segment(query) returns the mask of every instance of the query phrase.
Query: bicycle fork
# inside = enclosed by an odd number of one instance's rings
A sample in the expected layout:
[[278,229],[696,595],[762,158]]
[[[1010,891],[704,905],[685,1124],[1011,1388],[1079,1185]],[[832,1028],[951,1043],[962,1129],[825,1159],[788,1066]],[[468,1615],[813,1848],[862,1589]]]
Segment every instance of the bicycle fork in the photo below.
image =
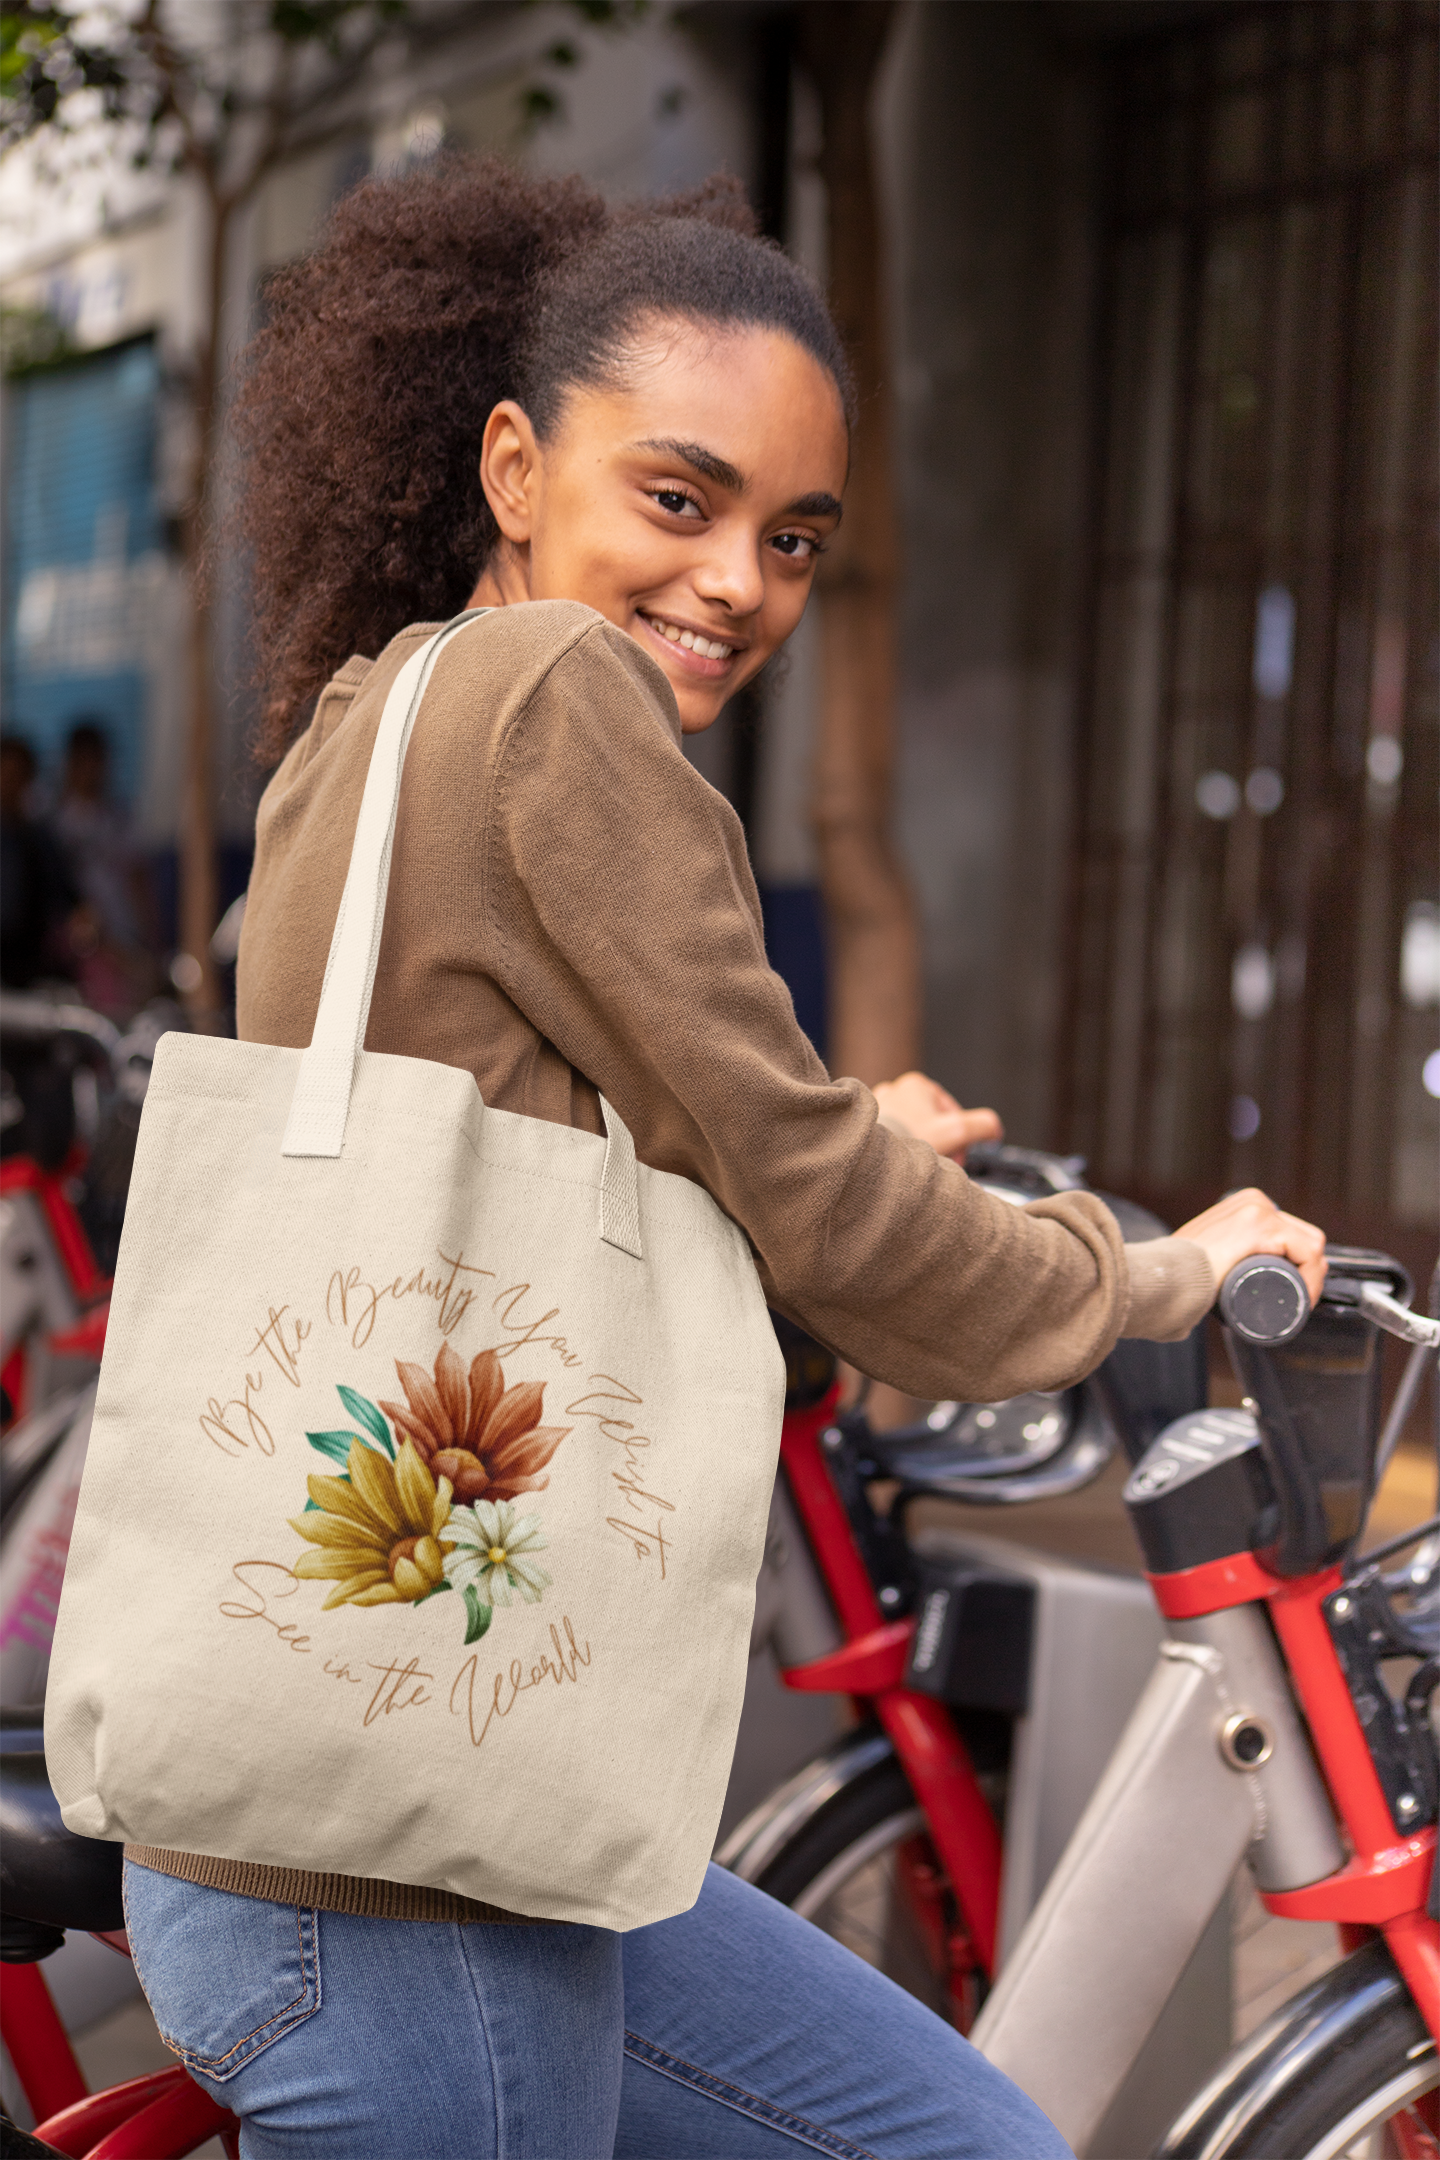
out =
[[971,2034],[974,2044],[1038,2103],[1082,2155],[1133,2065],[1244,1856],[1264,1892],[1297,1889],[1332,1874],[1344,1860],[1334,1815],[1291,1698],[1281,1658],[1260,1608],[1249,1604],[1169,1624],[1155,1672]]

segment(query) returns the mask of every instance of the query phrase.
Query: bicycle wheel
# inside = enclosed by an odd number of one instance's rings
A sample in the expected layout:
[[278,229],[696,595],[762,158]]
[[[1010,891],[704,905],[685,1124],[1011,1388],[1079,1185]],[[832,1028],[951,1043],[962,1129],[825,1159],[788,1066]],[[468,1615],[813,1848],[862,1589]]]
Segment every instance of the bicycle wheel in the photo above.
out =
[[756,1885],[819,1927],[936,2011],[965,2030],[978,2007],[977,1975],[957,1909],[924,1826],[924,1818],[898,1762],[891,1758],[859,1776],[799,1827],[769,1859]]
[[1363,1946],[1280,2008],[1225,2061],[1157,2150],[1156,2160],[1440,2160],[1436,2107],[1440,2075],[1435,2046],[1382,1941]]
[[[1433,2043],[1383,1944],[1376,1940],[1337,1964],[1276,2011],[1227,2058],[1159,2148],[1155,2160],[1440,2160],[1436,2108],[1440,2071]],[[749,1878],[966,2031],[980,1996],[954,1905],[924,1828],[924,1819],[898,1763],[892,1757],[859,1772],[803,1821]]]
[[1321,2069],[1302,2106],[1286,2119],[1269,2124],[1242,2145],[1215,2147],[1215,2160],[1243,2152],[1247,2160],[1434,2160],[1440,2145],[1414,2110],[1414,2102],[1440,2085],[1440,2071],[1431,2045],[1424,2061],[1405,2061],[1405,2049],[1376,2035],[1372,2045]]

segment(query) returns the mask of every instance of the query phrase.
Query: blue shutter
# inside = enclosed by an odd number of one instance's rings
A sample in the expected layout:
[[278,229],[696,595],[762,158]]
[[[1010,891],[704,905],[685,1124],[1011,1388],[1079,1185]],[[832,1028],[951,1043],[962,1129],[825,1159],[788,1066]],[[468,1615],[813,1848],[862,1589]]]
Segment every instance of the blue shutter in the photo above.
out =
[[133,805],[142,783],[148,695],[146,651],[154,632],[154,597],[163,574],[163,530],[155,499],[154,478],[158,365],[149,338],[12,381],[7,387],[6,568],[4,599],[4,728],[28,737],[48,778],[57,776],[67,730],[82,716],[99,721],[110,741],[114,793]]

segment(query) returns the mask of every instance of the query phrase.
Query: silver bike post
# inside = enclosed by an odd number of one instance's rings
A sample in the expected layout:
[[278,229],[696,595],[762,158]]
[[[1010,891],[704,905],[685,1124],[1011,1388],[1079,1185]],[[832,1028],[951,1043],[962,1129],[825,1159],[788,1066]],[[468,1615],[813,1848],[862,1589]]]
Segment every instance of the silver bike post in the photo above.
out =
[[1079,2154],[1086,2154],[1245,1854],[1262,1889],[1296,1888],[1336,1871],[1344,1858],[1329,1803],[1292,1702],[1281,1660],[1261,1609],[1248,1606],[1169,1626],[1153,1676],[973,2031],[972,2041],[1043,2108]]

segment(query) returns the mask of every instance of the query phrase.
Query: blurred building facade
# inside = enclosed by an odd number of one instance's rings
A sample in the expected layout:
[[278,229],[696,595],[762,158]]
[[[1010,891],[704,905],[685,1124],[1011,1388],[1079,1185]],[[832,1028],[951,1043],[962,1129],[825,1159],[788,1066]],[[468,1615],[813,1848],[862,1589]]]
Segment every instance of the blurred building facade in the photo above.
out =
[[[179,525],[189,478],[188,370],[196,341],[205,221],[189,181],[128,172],[122,160],[99,184],[83,172],[64,189],[10,186],[0,237],[0,283],[11,363],[4,385],[3,697],[6,727],[26,735],[53,790],[74,719],[99,717],[110,742],[116,784],[154,861],[162,902],[173,921],[184,758],[186,581],[181,570]],[[749,171],[748,84],[683,31],[662,11],[629,30],[587,35],[563,5],[531,9],[479,0],[452,35],[417,60],[395,48],[346,99],[327,144],[282,163],[234,223],[221,340],[232,360],[257,325],[266,275],[312,243],[333,203],[361,177],[422,162],[445,146],[521,157],[538,169],[579,170],[613,194],[659,192],[696,181],[720,166]],[[217,569],[219,732],[215,769],[225,902],[245,888],[258,783],[247,745],[252,709],[245,635],[243,566],[226,561],[222,542]],[[558,118],[537,132],[525,120],[536,93],[555,98]],[[571,67],[546,65],[557,44],[577,51]]]
[[[924,929],[928,1066],[966,1101],[994,1101],[1016,1140],[1084,1151],[1098,1179],[1176,1214],[1225,1185],[1261,1181],[1350,1237],[1403,1246],[1418,1265],[1435,1218],[1440,967],[1435,810],[1440,774],[1436,537],[1435,8],[1424,0],[900,0],[873,102],[886,217],[903,585],[897,822]],[[48,753],[73,710],[108,712],[122,782],[152,848],[172,846],[178,799],[180,591],[166,538],[180,409],[166,389],[187,343],[193,236],[183,186],[162,186],[102,231],[77,223],[12,244],[6,302],[64,324],[74,356],[6,384],[5,710]],[[485,7],[455,46],[371,84],[347,135],[276,174],[248,216],[234,265],[225,335],[235,348],[253,323],[265,272],[307,245],[333,200],[362,173],[461,143],[584,174],[615,194],[690,184],[722,163],[745,178],[768,226],[825,276],[817,101],[798,65],[795,9],[766,0],[705,0],[654,11],[622,35],[564,32],[583,54],[561,84],[566,116],[526,137],[518,94],[561,16]],[[745,815],[775,950],[806,1024],[823,1036],[823,946],[807,800],[818,669],[804,628],[776,681],[696,748],[697,761]],[[221,664],[228,715],[218,777],[232,886],[241,883],[256,786],[247,761],[241,583],[231,577]]]

